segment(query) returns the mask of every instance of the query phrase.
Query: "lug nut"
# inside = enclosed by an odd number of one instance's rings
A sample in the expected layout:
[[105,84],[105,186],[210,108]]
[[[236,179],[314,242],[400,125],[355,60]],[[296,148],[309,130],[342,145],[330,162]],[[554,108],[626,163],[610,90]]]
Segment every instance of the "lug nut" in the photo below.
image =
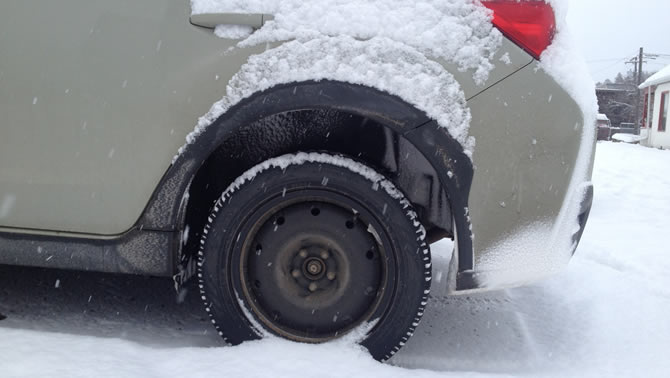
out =
[[332,281],[333,280],[336,278],[336,273],[334,272],[328,272],[327,274],[327,278]]
[[327,251],[323,250],[325,251],[321,251],[320,256],[324,260],[329,258],[329,254],[328,251]]
[[294,269],[291,273],[291,274],[294,278],[298,278],[300,275],[300,271],[296,269]]
[[299,253],[300,257],[305,258],[306,258],[308,254],[306,250],[304,249],[300,250]]
[[309,290],[313,292],[317,290],[318,287],[317,287],[316,283],[312,282],[311,284],[310,282],[308,289],[309,287]]

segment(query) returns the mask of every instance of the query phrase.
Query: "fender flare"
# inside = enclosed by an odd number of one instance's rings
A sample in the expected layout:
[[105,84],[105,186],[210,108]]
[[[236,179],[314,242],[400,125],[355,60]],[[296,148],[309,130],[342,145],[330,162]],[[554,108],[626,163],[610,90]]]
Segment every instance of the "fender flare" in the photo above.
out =
[[473,175],[472,161],[464,152],[462,146],[448,134],[446,128],[441,127],[423,112],[398,97],[376,89],[355,84],[324,80],[285,84],[276,86],[244,99],[230,108],[196,137],[193,143],[187,145],[165,173],[138,222],[138,226],[157,231],[175,231],[181,228],[189,185],[202,164],[222,143],[233,135],[239,128],[274,114],[307,109],[334,109],[368,118],[386,126],[404,137],[418,149],[433,167],[446,191],[454,218],[454,225],[457,236],[457,268],[456,291],[477,286],[472,278],[473,254],[469,215],[467,213],[468,201]]

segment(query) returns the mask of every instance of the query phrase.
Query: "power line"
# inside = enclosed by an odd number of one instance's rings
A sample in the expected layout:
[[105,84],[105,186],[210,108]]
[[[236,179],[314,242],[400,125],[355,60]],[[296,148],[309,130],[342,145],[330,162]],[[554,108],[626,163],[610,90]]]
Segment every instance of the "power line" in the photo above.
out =
[[620,58],[606,58],[600,59],[588,60],[587,63],[604,62],[613,61],[617,60],[616,61],[627,59],[630,57],[628,56]]
[[593,73],[594,75],[602,72],[612,68],[617,65],[622,63],[627,59],[629,59],[629,57],[625,57],[606,67],[596,71]]
[[637,51],[636,51],[619,59],[617,58],[605,58],[608,59],[618,59],[613,63],[592,73],[592,75],[596,75],[603,72],[608,70],[618,65],[619,64],[624,63],[625,60],[630,59],[631,56],[637,55]]

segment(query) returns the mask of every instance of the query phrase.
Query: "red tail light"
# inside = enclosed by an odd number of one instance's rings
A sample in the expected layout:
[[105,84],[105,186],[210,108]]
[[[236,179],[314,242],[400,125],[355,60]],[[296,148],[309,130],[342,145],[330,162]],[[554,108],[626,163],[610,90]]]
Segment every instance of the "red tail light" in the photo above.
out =
[[555,31],[555,15],[552,6],[543,0],[482,0],[483,5],[490,9],[494,12],[493,20],[493,24],[508,38],[524,49],[538,60],[543,51],[550,45],[553,39]]

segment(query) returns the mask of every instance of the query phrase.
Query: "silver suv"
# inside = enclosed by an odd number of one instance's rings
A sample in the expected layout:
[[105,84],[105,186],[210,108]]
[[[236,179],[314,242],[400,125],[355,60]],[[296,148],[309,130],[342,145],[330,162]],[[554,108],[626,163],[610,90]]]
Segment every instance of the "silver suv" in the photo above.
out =
[[[388,22],[347,27],[342,36],[328,24],[309,23],[305,15],[319,12],[289,13],[312,3],[255,12],[192,6],[185,0],[59,2],[1,1],[0,10],[0,263],[7,264],[173,277],[178,288],[195,276],[204,305],[219,333],[233,345],[269,333],[301,342],[324,342],[356,330],[375,359],[386,360],[408,340],[422,316],[432,283],[429,244],[446,237],[455,240],[447,286],[454,295],[517,285],[550,274],[569,260],[581,235],[591,203],[590,170],[593,126],[571,95],[549,74],[539,59],[555,37],[553,8],[543,1],[474,1],[428,2],[434,8],[406,10],[437,19],[429,24],[464,34],[425,33],[416,38],[403,27],[421,25],[399,17],[387,17]],[[347,1],[320,4],[333,20]],[[422,45],[433,38],[446,44]],[[586,155],[586,170],[577,162]]]

